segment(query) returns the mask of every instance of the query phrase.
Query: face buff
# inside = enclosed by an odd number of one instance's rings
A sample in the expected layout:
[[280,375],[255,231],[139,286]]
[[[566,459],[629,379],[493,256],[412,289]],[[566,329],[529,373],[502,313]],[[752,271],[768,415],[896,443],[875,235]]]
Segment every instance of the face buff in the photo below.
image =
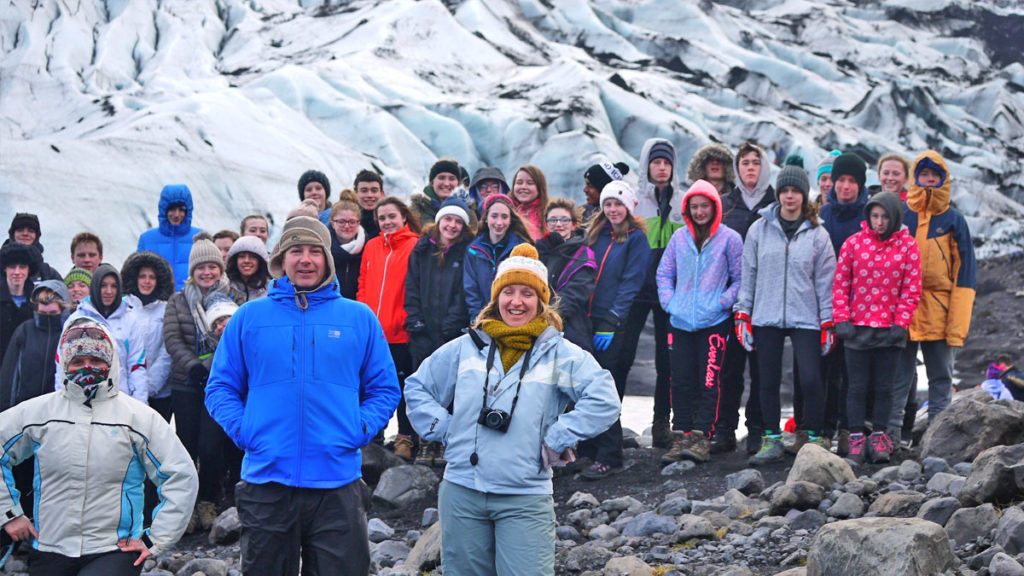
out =
[[82,388],[86,398],[85,404],[89,406],[100,384],[108,380],[109,374],[109,368],[102,368],[88,365],[79,369],[66,373],[67,381],[78,385]]

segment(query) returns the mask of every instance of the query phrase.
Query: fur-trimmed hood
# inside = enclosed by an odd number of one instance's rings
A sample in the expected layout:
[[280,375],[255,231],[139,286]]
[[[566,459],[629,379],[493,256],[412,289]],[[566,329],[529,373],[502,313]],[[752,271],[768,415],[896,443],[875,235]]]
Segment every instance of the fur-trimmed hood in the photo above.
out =
[[707,174],[704,166],[707,161],[713,158],[720,160],[725,166],[724,174],[725,186],[728,186],[734,183],[736,177],[734,169],[734,160],[733,155],[729,149],[721,144],[711,143],[700,148],[691,159],[688,165],[687,174],[687,180],[693,184],[698,180],[707,180]]
[[154,292],[157,299],[163,301],[168,300],[175,290],[175,282],[173,272],[168,262],[157,253],[149,251],[141,251],[131,254],[125,261],[121,270],[121,279],[123,283],[123,291],[127,294],[139,295],[137,282],[139,271],[144,267],[151,267],[155,272],[157,279],[157,286]]

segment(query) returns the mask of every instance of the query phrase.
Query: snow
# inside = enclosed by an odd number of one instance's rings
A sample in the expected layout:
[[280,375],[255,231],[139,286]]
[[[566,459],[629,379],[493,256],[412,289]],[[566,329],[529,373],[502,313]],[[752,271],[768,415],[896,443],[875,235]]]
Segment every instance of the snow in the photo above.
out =
[[550,194],[582,199],[582,171],[598,160],[626,161],[636,173],[636,158],[646,138],[667,137],[678,147],[680,171],[700,146],[715,140],[734,149],[749,138],[803,155],[809,170],[833,147],[858,149],[872,161],[883,152],[897,151],[911,157],[930,146],[947,155],[955,179],[954,200],[969,218],[984,257],[1020,250],[1024,242],[1024,186],[1024,61],[997,68],[989,57],[994,40],[975,24],[982,14],[1021,18],[1024,6],[995,0],[896,0],[884,3],[790,0],[727,3],[660,0],[425,0],[418,2],[281,0],[85,0],[73,3],[9,2],[0,15],[0,223],[22,210],[40,214],[47,260],[61,271],[70,267],[67,247],[73,234],[88,229],[103,237],[107,260],[119,264],[135,247],[139,233],[155,224],[159,190],[167,183],[187,183],[196,199],[195,224],[211,231],[235,227],[243,216],[259,212],[274,217],[273,234],[298,199],[295,181],[309,167],[325,171],[336,191],[349,186],[357,170],[374,167],[382,171],[387,191],[405,198],[423,188],[429,167],[438,157],[456,157],[471,173],[483,165],[499,166],[509,179],[520,165],[535,164],[547,173]]

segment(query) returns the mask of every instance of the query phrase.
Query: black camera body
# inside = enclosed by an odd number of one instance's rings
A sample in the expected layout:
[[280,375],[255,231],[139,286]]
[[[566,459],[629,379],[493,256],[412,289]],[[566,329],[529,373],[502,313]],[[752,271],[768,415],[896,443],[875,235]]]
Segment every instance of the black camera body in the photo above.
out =
[[501,410],[483,407],[480,412],[477,423],[498,432],[506,432],[510,424],[511,419],[511,415]]

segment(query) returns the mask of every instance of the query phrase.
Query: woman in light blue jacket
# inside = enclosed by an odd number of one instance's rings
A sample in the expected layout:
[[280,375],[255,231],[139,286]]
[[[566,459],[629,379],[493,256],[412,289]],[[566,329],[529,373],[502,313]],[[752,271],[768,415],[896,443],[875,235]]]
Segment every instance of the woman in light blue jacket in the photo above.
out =
[[[502,574],[554,574],[555,515],[552,495],[551,468],[573,460],[572,448],[579,440],[599,434],[617,420],[620,405],[611,375],[597,364],[593,357],[562,337],[560,316],[548,305],[547,271],[530,244],[521,244],[501,263],[491,289],[491,298],[472,331],[438,348],[406,382],[405,392],[408,417],[423,440],[444,442],[447,464],[439,494],[443,562],[446,576]],[[572,411],[563,413],[568,402],[576,404]]]
[[726,344],[733,325],[731,311],[739,292],[743,249],[742,240],[738,233],[721,224],[721,202],[715,186],[704,180],[697,180],[683,196],[682,207],[685,226],[673,234],[660,261],[656,276],[660,305],[670,316],[672,347],[670,355],[672,382],[673,441],[670,449],[662,458],[662,465],[683,459],[704,463],[709,458],[712,438],[715,433],[721,396],[720,379]]

